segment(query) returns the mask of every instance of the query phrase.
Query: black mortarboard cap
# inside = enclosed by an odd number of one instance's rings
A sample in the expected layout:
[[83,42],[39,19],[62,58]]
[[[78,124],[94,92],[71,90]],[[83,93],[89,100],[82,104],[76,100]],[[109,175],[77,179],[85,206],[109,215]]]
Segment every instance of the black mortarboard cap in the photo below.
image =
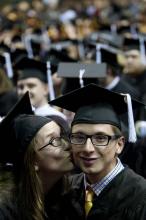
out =
[[61,77],[72,78],[79,78],[80,70],[85,70],[83,76],[83,78],[91,78],[106,77],[106,64],[104,63],[99,64],[95,63],[83,63],[67,62],[69,63],[64,62],[60,62],[59,64],[58,71],[57,71],[59,76]]
[[117,28],[117,33],[120,34],[127,34],[127,33],[131,34],[131,24],[127,24],[125,25],[119,25]]
[[133,38],[125,37],[123,41],[123,49],[126,50],[136,49],[139,50],[140,48],[140,42],[138,38]]
[[46,63],[36,60],[28,58],[29,57],[24,57],[21,59],[16,63],[15,62],[14,69],[18,71],[19,75],[18,76],[18,80],[20,79],[24,79],[28,78],[33,77],[37,78],[46,83],[47,83],[47,68]]
[[[129,106],[127,111],[127,104],[129,98],[127,96],[126,103],[125,100],[125,96],[118,93],[113,92],[98,86],[94,84],[90,84],[88,85],[84,87],[73,91],[63,96],[59,97],[54,100],[50,102],[50,104],[55,105],[73,112],[75,112],[75,116],[73,120],[72,124],[79,123],[100,123],[109,124],[113,125],[122,129],[122,118],[125,114],[125,118],[127,114],[128,111],[129,121],[130,126],[134,126],[132,120],[129,115],[133,113]],[[133,109],[139,108],[143,104],[134,100],[132,100],[132,105]],[[131,132],[133,136],[135,133],[129,129],[129,141],[134,142],[136,138],[136,137],[131,136]]]
[[40,128],[52,120],[52,119],[44,117],[33,115],[28,92],[19,100],[19,101],[2,121],[0,124],[0,133],[1,145],[0,152],[1,150],[0,157],[0,162],[7,163],[17,163],[24,155],[28,146],[35,135]]
[[31,106],[28,91],[13,107],[9,112],[5,118],[4,118],[0,124],[0,128],[1,144],[1,149],[0,158],[1,162],[6,160],[6,157],[11,157],[11,153],[14,151],[10,148],[13,148],[13,144],[11,142],[9,137],[10,133],[11,125],[14,119],[20,114],[33,114]]
[[99,32],[93,32],[89,37],[90,41],[88,42],[95,41],[93,42],[98,42],[108,44],[110,45],[118,48],[121,47],[123,40],[123,36],[118,34],[117,33],[117,26],[114,24],[108,24],[105,26],[101,26],[101,28],[97,31]]
[[118,58],[118,54],[122,53],[123,52],[115,47],[111,46],[107,44],[91,42],[89,42],[90,48],[91,46],[92,51],[91,56],[92,54],[92,59],[95,59],[98,64],[101,63],[106,63],[113,67],[117,68],[119,67]]
[[113,52],[111,51],[113,50],[101,48],[100,50],[101,54],[101,62],[104,62],[114,67],[118,67],[119,63],[118,65],[117,53]]
[[107,71],[106,64],[104,63],[99,64],[95,63],[79,63],[71,62],[67,63],[61,62],[59,64],[58,71],[57,71],[59,76],[65,78],[64,84],[62,86],[62,93],[64,94],[73,90],[81,87],[90,83],[96,83],[98,82],[98,78],[105,78],[106,76]]
[[121,46],[123,42],[123,38],[122,36],[115,33],[99,33],[98,36],[98,40],[101,42],[106,43],[110,45],[118,48],[121,47]]
[[8,46],[2,42],[0,44],[0,53],[9,52],[10,52],[10,48]]
[[28,57],[27,51],[24,49],[18,49],[18,48],[12,52],[11,52],[10,56],[11,54],[11,61],[13,64],[14,66],[15,64],[16,63],[24,57]]
[[77,61],[69,56],[67,51],[65,50],[67,49],[56,50],[58,49],[51,49],[48,53],[48,57],[51,63],[53,64],[57,63],[57,64],[62,61],[63,62],[75,62]]
[[23,41],[22,40],[22,39],[21,35],[16,34],[16,35],[13,36],[11,40],[11,42],[15,43]]

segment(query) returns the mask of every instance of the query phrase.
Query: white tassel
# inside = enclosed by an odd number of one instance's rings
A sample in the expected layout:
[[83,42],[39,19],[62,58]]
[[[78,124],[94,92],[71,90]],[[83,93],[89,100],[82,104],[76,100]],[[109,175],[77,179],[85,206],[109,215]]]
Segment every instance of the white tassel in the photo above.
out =
[[132,107],[131,96],[128,94],[124,94],[126,97],[127,106],[128,110],[128,122],[129,138],[129,142],[134,143],[135,143],[137,139],[136,134],[135,126],[134,121],[133,111]]
[[46,63],[47,67],[47,78],[49,90],[50,101],[51,100],[55,99],[55,93],[52,79],[51,72],[51,64],[48,60]]
[[79,81],[81,89],[83,87],[84,87],[83,75],[85,74],[85,69],[80,69],[79,74]]

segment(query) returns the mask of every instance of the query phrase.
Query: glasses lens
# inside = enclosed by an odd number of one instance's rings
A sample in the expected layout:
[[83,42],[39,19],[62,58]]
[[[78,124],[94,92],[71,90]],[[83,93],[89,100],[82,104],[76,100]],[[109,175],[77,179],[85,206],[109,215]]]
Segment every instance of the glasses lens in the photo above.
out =
[[86,140],[86,136],[82,134],[71,134],[70,139],[71,143],[74,144],[84,144]]
[[93,135],[92,138],[92,143],[95,145],[100,146],[104,146],[108,144],[108,136],[104,135]]
[[66,144],[65,138],[64,140],[62,137],[56,137],[58,138],[54,138],[52,141],[52,145],[56,147],[60,146],[64,146],[62,145]]

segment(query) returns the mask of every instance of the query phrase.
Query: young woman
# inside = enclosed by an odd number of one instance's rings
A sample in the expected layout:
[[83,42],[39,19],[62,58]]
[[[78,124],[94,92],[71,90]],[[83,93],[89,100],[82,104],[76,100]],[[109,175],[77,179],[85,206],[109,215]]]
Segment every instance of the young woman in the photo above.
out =
[[[0,219],[30,220],[35,220],[54,219],[53,215],[55,216],[54,212],[50,210],[49,214],[48,208],[49,198],[48,194],[57,183],[57,190],[64,175],[73,169],[73,165],[69,148],[67,137],[67,125],[62,126],[62,124],[57,119],[57,117],[51,118],[43,117],[30,114],[21,114],[25,112],[27,103],[21,100],[21,104],[19,102],[8,116],[1,122],[0,126],[1,150],[1,154],[0,158],[1,162],[13,165],[12,166],[13,180],[13,186],[9,194],[7,193],[0,205]],[[29,112],[27,107],[27,113]],[[52,218],[49,218],[50,214]]]

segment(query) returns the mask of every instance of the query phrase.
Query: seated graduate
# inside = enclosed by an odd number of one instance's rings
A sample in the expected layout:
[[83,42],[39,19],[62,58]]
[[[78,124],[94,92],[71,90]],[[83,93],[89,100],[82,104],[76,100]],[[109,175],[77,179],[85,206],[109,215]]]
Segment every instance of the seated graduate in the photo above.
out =
[[139,108],[142,104],[132,99],[132,105],[129,105],[131,100],[129,95],[122,95],[105,89],[94,84],[90,84],[82,88],[73,91],[50,102],[53,104],[76,113],[71,125],[70,141],[72,145],[73,156],[75,163],[84,172],[74,175],[71,179],[71,185],[64,195],[64,199],[61,205],[67,208],[66,209],[62,209],[66,218],[63,219],[74,220],[84,219],[101,220],[118,220],[142,220],[146,219],[146,180],[142,177],[126,166],[120,161],[119,156],[123,151],[125,143],[125,138],[122,126],[122,118],[128,116],[129,120],[129,142],[137,141],[134,128],[134,122],[132,119],[132,107],[133,105],[133,109]]
[[23,57],[16,63],[14,67],[15,73],[16,87],[18,95],[20,98],[27,91],[29,91],[31,103],[34,108],[34,111],[36,115],[44,116],[57,115],[61,117],[65,120],[66,120],[66,118],[64,114],[48,104],[48,99],[49,97],[51,101],[51,95],[53,88],[51,89],[49,82],[51,81],[51,75],[49,79],[48,80],[47,70],[47,66],[45,62],[43,62],[25,57]]
[[0,219],[3,220],[9,219],[22,220],[34,220],[55,219],[55,212],[53,212],[54,217],[48,215],[51,214],[47,212],[46,207],[49,203],[49,199],[52,200],[48,194],[56,184],[56,192],[53,196],[54,203],[56,203],[59,190],[64,180],[64,175],[73,169],[73,165],[71,157],[70,149],[67,137],[68,129],[67,131],[67,126],[63,126],[56,118],[48,118],[46,117],[33,115],[29,98],[28,91],[2,121],[0,124],[0,137],[1,141],[0,154],[0,161],[3,166],[11,166],[13,184],[9,192],[4,195],[3,196],[1,191],[0,193],[3,198],[0,204]]

